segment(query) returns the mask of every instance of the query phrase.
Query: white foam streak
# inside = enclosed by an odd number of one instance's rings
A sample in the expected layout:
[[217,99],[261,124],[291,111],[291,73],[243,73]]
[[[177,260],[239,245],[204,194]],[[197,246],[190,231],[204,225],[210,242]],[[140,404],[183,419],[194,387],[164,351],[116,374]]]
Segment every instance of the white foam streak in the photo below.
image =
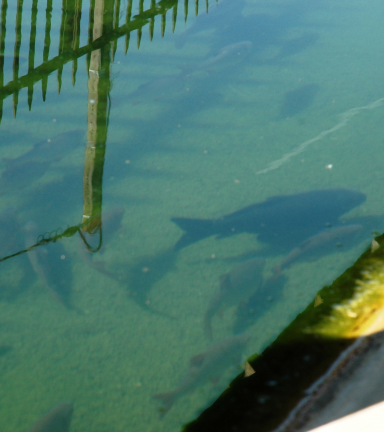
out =
[[304,142],[299,145],[292,151],[283,155],[280,159],[275,160],[268,164],[266,168],[256,172],[256,175],[263,174],[278,168],[287,162],[293,157],[301,153],[309,146],[313,143],[322,139],[328,135],[345,126],[346,126],[350,119],[365,110],[371,110],[380,107],[384,105],[384,98],[381,98],[367,105],[350,109],[340,115],[341,121],[333,127],[327,130],[322,131],[319,135]]

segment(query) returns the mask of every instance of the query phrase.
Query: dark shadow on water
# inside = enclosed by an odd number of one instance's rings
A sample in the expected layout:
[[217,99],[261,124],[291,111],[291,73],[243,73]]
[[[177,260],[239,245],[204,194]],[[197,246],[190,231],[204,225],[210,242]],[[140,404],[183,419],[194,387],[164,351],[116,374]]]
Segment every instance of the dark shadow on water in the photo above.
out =
[[14,348],[10,345],[0,345],[0,357],[4,356],[12,350]]
[[133,265],[127,267],[125,276],[121,282],[126,280],[128,285],[128,296],[143,309],[149,312],[169,318],[174,318],[173,315],[162,311],[157,306],[152,304],[148,296],[153,286],[165,276],[170,271],[174,269],[177,256],[177,252],[172,249],[158,253],[157,255],[142,258]]
[[285,94],[283,102],[278,115],[277,120],[280,120],[292,117],[302,113],[311,107],[317,94],[319,90],[319,86],[316,84],[308,84],[297,88],[297,89],[290,91]]
[[277,64],[290,57],[300,53],[314,46],[320,37],[318,33],[311,32],[307,32],[302,35],[298,37],[289,40],[281,43],[280,51],[275,57],[265,63],[272,64]]
[[[154,121],[150,122],[145,119],[135,119],[129,120],[130,111],[135,111],[135,106],[131,105],[126,108],[126,113],[128,120],[124,120],[124,124],[134,128],[134,132],[129,141],[129,159],[136,160],[145,157],[154,152],[168,153],[181,152],[176,148],[170,147],[167,143],[166,137],[177,129],[179,125],[183,125],[192,116],[203,109],[208,109],[218,104],[222,101],[222,97],[216,90],[218,84],[211,80],[213,86],[208,90],[206,87],[207,81],[204,80],[204,88],[200,87],[193,90],[185,97],[179,100],[175,100],[171,108],[164,110]],[[114,153],[109,162],[115,165],[121,162],[121,155]]]
[[235,321],[233,329],[235,334],[244,332],[266,313],[271,309],[276,301],[278,301],[284,287],[288,279],[285,275],[280,275],[277,277],[272,277],[266,280],[263,284],[248,300],[245,304],[242,304],[237,308]]

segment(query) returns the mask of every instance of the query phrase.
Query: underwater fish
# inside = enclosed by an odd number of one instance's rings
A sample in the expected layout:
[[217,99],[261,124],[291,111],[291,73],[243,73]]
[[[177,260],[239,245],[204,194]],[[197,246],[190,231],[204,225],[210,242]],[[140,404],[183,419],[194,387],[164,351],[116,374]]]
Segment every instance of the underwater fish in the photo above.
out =
[[187,85],[186,78],[199,71],[216,72],[226,69],[235,65],[244,60],[250,52],[252,48],[252,44],[249,40],[236,43],[223,47],[217,54],[211,56],[199,63],[194,65],[184,65],[180,66],[181,72],[178,74],[169,75],[154,79],[142,84],[134,91],[128,95],[128,100],[131,100],[133,105],[148,101],[156,101],[173,99],[184,94],[186,95],[189,90]]
[[208,348],[206,351],[195,356],[190,361],[189,370],[178,386],[172,391],[165,393],[160,393],[153,396],[155,399],[159,399],[162,403],[161,414],[164,415],[180,397],[191,392],[204,385],[210,380],[219,376],[231,366],[238,366],[240,362],[241,354],[250,337],[245,334],[240,334],[224,339]]
[[184,91],[186,91],[185,76],[187,75],[183,72],[176,74],[165,76],[151,80],[142,84],[134,91],[127,96],[127,98],[134,106],[142,102],[154,101],[171,100],[180,95]]
[[[75,309],[71,302],[71,293],[72,275],[70,262],[60,241],[54,243],[50,243],[45,246],[39,246],[27,252],[29,260],[36,275],[43,284],[51,293],[56,299],[69,309]],[[26,247],[28,248],[37,242],[37,238],[39,234],[36,223],[30,220],[23,228],[26,234]]]
[[20,156],[14,159],[4,158],[1,160],[12,168],[29,161],[34,161],[39,162],[48,160],[49,161],[59,161],[71,151],[79,147],[84,134],[84,131],[78,129],[61,133],[50,138],[40,141],[33,145],[32,149]]
[[5,355],[13,349],[14,348],[10,345],[7,345],[3,344],[5,345],[0,345],[0,357]]
[[17,190],[32,183],[44,175],[52,163],[60,161],[65,156],[80,145],[83,135],[83,131],[79,130],[75,130],[56,135],[50,139],[44,140],[37,143],[26,153],[14,159],[4,158],[1,161],[6,165],[6,169],[2,173],[0,179],[0,193],[6,193],[11,190]]
[[322,251],[322,249],[336,249],[343,245],[339,242],[345,241],[347,242],[352,240],[363,231],[363,226],[355,224],[356,225],[347,225],[328,228],[318,234],[309,238],[303,242],[296,248],[294,248],[282,262],[279,266],[274,269],[275,274],[279,274],[282,270],[301,258],[305,258],[314,253],[318,256]]
[[220,49],[220,50],[216,55],[210,56],[205,60],[195,66],[192,65],[181,68],[190,74],[199,71],[217,72],[228,68],[234,66],[245,59],[248,56],[252,49],[253,44],[249,41],[241,41],[243,42],[234,43],[226,46]]
[[307,109],[311,106],[318,91],[320,87],[316,84],[307,84],[309,85],[304,85],[292,91],[286,92],[283,103],[277,118],[279,120],[288,118],[296,115],[302,112]]
[[[18,220],[18,211],[12,207],[7,207],[0,215],[0,260],[3,260],[12,255],[24,249],[25,243],[25,235]],[[11,269],[18,274],[18,278],[12,282],[5,278],[0,278],[0,299],[12,300],[29,285],[29,282],[33,276],[33,270],[25,253],[13,256],[12,260],[2,261],[2,271]]]
[[256,257],[238,265],[230,271],[220,276],[220,285],[219,289],[214,295],[210,302],[204,317],[204,327],[207,338],[212,339],[212,333],[211,322],[212,318],[217,312],[223,308],[232,306],[246,301],[263,283],[262,273],[265,263],[265,259]]
[[70,424],[73,412],[73,404],[70,402],[61,402],[55,406],[36,422],[28,432],[69,432]]
[[0,180],[0,195],[18,189],[23,188],[27,186],[43,176],[48,169],[52,162],[46,161],[27,161],[20,163],[18,166],[7,163],[7,168],[2,174]]
[[175,245],[174,249],[179,250],[193,243],[214,235],[225,237],[245,232],[258,234],[258,240],[265,243],[288,247],[296,246],[306,239],[320,232],[327,226],[340,224],[339,217],[348,211],[364,202],[366,198],[365,194],[352,190],[340,188],[309,191],[291,195],[273,196],[262,202],[254,204],[227,215],[213,219],[172,218],[171,220],[185,232]]
[[246,6],[245,0],[239,0],[235,1],[227,0],[223,0],[215,5],[210,7],[209,13],[202,13],[196,17],[196,18],[190,26],[176,38],[175,44],[176,48],[182,48],[188,40],[202,32],[207,31],[213,31],[217,29],[222,29],[229,22],[234,22],[236,23],[244,21],[244,17],[241,10]]
[[278,55],[275,56],[271,61],[271,62],[283,59],[290,56],[297,54],[309,48],[315,44],[319,38],[319,35],[316,33],[304,33],[304,34],[296,38],[288,40],[289,41],[284,42]]
[[23,244],[22,239],[20,235],[20,226],[18,222],[16,208],[10,207],[3,211],[0,215],[0,259],[9,254],[14,253],[22,249]]
[[143,309],[151,313],[171,319],[175,319],[175,317],[159,310],[153,305],[148,297],[149,292],[158,281],[163,278],[165,274],[175,268],[175,264],[177,257],[177,253],[172,249],[161,251],[153,256],[142,257],[132,265],[124,266],[124,271],[127,272],[124,279],[127,281],[128,295],[135,303]]
[[235,313],[235,317],[233,327],[233,332],[236,334],[244,332],[258,320],[268,312],[274,304],[274,300],[279,299],[288,279],[282,272],[278,275],[274,275],[263,281],[260,287],[246,301],[239,304]]
[[102,215],[103,245],[99,253],[104,253],[106,245],[110,242],[111,238],[120,230],[123,228],[121,224],[124,214],[125,210],[123,206],[117,206],[108,210]]

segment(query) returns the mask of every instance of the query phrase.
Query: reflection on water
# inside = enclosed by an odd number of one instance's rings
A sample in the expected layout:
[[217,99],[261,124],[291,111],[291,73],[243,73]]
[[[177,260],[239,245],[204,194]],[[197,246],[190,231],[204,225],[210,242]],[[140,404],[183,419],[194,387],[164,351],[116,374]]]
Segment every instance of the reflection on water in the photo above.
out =
[[[321,2],[311,5],[301,0],[278,3],[224,0],[206,3],[89,1],[3,5],[0,20],[0,97],[1,101],[0,252],[2,271],[0,281],[0,418],[3,432],[24,430],[51,431],[51,427],[66,431],[176,431],[212,403],[244,365],[247,356],[262,352],[289,322],[312,301],[317,291],[338,276],[372,240],[373,233],[384,230],[384,217],[381,202],[382,110],[380,61],[375,54],[383,27],[375,22],[376,5],[364,6],[373,22],[351,25],[339,33],[341,19]],[[340,11],[343,20],[356,21],[356,11]],[[356,48],[365,52],[364,71]]]

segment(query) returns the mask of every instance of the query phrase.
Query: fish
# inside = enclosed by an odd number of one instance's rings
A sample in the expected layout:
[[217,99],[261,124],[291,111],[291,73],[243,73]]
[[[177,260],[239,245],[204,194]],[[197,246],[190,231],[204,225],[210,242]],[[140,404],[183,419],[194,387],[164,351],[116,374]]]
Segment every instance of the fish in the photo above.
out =
[[274,304],[274,300],[279,298],[288,280],[287,276],[283,272],[278,275],[274,274],[266,280],[264,280],[260,287],[251,295],[247,301],[239,304],[235,313],[235,317],[233,326],[233,330],[235,334],[244,332],[258,320],[268,312]]
[[124,214],[125,210],[123,206],[118,206],[106,211],[103,215],[102,219],[103,241],[103,245],[100,251],[103,255],[106,245],[110,242],[111,238],[119,231],[123,228],[121,224]]
[[149,81],[142,84],[135,90],[129,94],[125,100],[130,100],[133,106],[143,102],[159,101],[168,100],[172,100],[183,94],[185,92],[187,92],[185,79],[186,75],[184,71],[180,73],[164,76]]
[[0,357],[5,355],[13,349],[14,348],[10,345],[7,345],[3,344],[5,345],[0,345]]
[[155,284],[164,277],[164,275],[176,267],[175,265],[177,257],[177,253],[172,249],[158,252],[155,256],[146,256],[139,259],[133,264],[126,265],[124,269],[126,276],[119,282],[127,281],[128,297],[144,310],[148,312],[174,320],[175,317],[156,308],[151,302],[148,295]]
[[2,172],[0,179],[0,194],[19,189],[29,185],[44,175],[53,162],[59,162],[62,158],[80,145],[83,137],[83,131],[79,130],[75,130],[59,134],[49,139],[43,140],[33,145],[32,149],[20,156],[12,159],[3,157],[2,161],[7,168]]
[[[32,267],[36,275],[43,284],[53,296],[57,300],[69,309],[77,309],[72,305],[71,298],[71,286],[72,278],[71,267],[69,258],[59,240],[54,243],[50,243],[45,246],[38,246],[28,251],[27,254]],[[38,236],[38,230],[35,221],[30,221],[22,228],[26,234],[26,248],[36,244]]]
[[69,430],[74,408],[72,402],[62,402],[57,404],[35,423],[29,431],[30,432],[69,432]]
[[175,47],[179,49],[184,47],[186,42],[202,32],[207,31],[214,31],[228,25],[227,23],[233,21],[237,23],[243,21],[244,19],[242,11],[246,4],[245,0],[238,0],[234,2],[230,0],[222,0],[214,6],[210,8],[208,14],[205,13],[198,15],[191,25],[175,39]]
[[220,276],[220,285],[219,290],[215,293],[210,302],[204,317],[204,330],[208,338],[212,340],[212,334],[211,321],[214,315],[220,310],[225,307],[229,307],[246,301],[262,284],[263,280],[262,273],[265,263],[264,258],[256,257],[238,265],[230,271]]
[[84,134],[83,130],[77,129],[70,131],[61,133],[47,139],[42,140],[35,144],[33,146],[29,151],[18,157],[13,159],[5,158],[2,159],[8,166],[15,167],[30,161],[34,161],[38,162],[47,160],[52,161],[59,161],[71,151],[79,147]]
[[2,174],[0,180],[0,194],[4,194],[11,191],[22,188],[26,187],[35,181],[43,176],[48,169],[52,162],[46,161],[26,161],[16,165],[7,162],[7,168]]
[[203,352],[191,358],[188,371],[180,383],[174,390],[164,393],[157,393],[152,397],[162,402],[162,407],[160,411],[161,417],[167,412],[179,398],[194,391],[205,384],[210,380],[219,376],[231,366],[238,366],[240,362],[241,354],[246,344],[251,337],[246,334],[241,334],[227,338],[216,343]]
[[294,248],[282,262],[279,266],[274,269],[274,274],[279,274],[285,268],[290,266],[298,260],[314,253],[317,255],[321,253],[322,249],[328,249],[332,248],[337,249],[342,245],[341,241],[350,241],[363,232],[363,225],[353,224],[355,225],[347,225],[328,228],[321,232],[309,238],[303,242],[296,248]]
[[275,56],[271,61],[271,62],[284,59],[287,57],[297,54],[309,48],[315,44],[319,38],[319,34],[315,33],[305,33],[300,36],[293,39],[287,40],[289,41],[284,42],[278,55]]
[[25,243],[25,236],[18,220],[18,211],[12,207],[7,207],[0,215],[0,259],[2,262],[2,271],[11,271],[19,276],[11,281],[6,278],[0,278],[0,299],[12,300],[27,286],[33,274],[33,270],[26,255],[22,253],[14,256],[11,261],[6,258],[24,249]]
[[312,104],[316,95],[319,90],[319,86],[316,84],[307,84],[285,94],[284,100],[277,118],[277,120],[280,120],[292,117],[304,111],[309,108]]
[[318,233],[327,227],[340,224],[339,217],[365,201],[367,196],[359,191],[341,188],[308,191],[290,195],[273,196],[262,202],[256,203],[229,214],[214,219],[170,218],[174,223],[182,229],[184,233],[174,246],[174,250],[180,250],[191,244],[214,235],[221,237],[226,237],[245,232],[258,235],[258,240],[263,243],[289,248],[295,247],[308,238]]
[[16,209],[12,207],[7,207],[0,215],[0,259],[7,255],[18,251],[23,247],[22,240],[20,234],[20,226],[18,221]]
[[174,74],[154,79],[142,84],[134,91],[128,95],[128,99],[134,105],[147,101],[156,101],[173,99],[179,96],[187,95],[189,90],[186,80],[186,78],[200,71],[217,72],[228,68],[234,66],[245,59],[252,49],[252,42],[248,41],[244,41],[228,45],[220,49],[218,53],[195,65],[180,65],[181,73]]
[[[223,70],[236,65],[245,59],[249,55],[251,51],[253,46],[252,42],[248,41],[242,41],[236,43],[230,44],[221,48],[219,52],[215,55],[209,57],[194,67],[190,66],[189,74],[199,71],[216,72]],[[188,73],[188,66],[182,68]]]

